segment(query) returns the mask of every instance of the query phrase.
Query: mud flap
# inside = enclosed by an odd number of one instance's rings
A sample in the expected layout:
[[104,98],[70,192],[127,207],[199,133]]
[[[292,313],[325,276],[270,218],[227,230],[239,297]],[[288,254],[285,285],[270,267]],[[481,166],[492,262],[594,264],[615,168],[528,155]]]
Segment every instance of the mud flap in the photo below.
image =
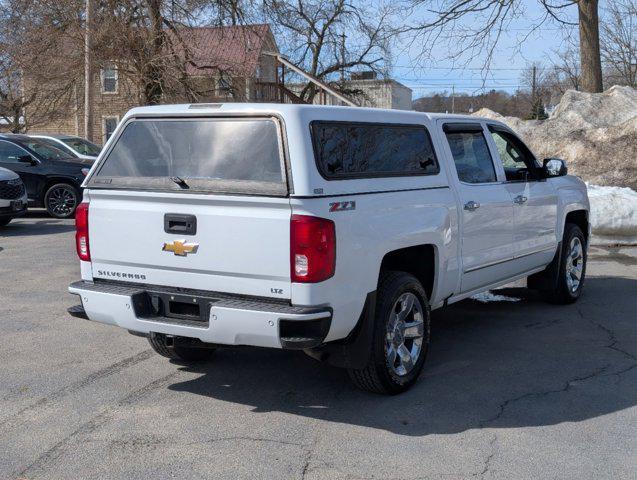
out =
[[315,359],[329,364],[333,366],[344,368],[361,369],[367,365],[371,352],[374,326],[376,299],[376,291],[368,293],[363,310],[356,325],[350,334],[344,339],[324,344],[318,347],[303,350],[305,353]]
[[527,287],[534,290],[545,291],[553,291],[557,289],[559,274],[559,269],[561,261],[562,251],[562,242],[559,242],[555,256],[549,265],[542,271],[529,276],[527,280]]

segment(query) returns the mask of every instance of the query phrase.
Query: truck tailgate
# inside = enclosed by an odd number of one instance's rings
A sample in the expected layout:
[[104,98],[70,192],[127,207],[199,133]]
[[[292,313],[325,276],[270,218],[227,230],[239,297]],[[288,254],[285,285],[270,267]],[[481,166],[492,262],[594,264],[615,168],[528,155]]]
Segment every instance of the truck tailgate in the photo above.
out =
[[[291,208],[288,198],[204,194],[170,193],[127,190],[90,190],[89,233],[93,278],[276,298],[290,298],[290,226]],[[195,234],[167,233],[165,223],[167,215],[196,217],[196,230]]]

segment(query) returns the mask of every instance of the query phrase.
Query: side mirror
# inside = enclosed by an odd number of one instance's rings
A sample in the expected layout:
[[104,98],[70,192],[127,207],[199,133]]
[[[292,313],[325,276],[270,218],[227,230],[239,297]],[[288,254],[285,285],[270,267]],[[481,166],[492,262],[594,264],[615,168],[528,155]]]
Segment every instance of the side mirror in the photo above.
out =
[[18,162],[23,163],[27,163],[31,165],[32,166],[37,165],[38,162],[32,156],[28,155],[23,155],[19,157],[18,158]]
[[565,161],[561,159],[555,158],[547,158],[543,160],[543,170],[546,177],[555,177],[567,175],[568,171]]

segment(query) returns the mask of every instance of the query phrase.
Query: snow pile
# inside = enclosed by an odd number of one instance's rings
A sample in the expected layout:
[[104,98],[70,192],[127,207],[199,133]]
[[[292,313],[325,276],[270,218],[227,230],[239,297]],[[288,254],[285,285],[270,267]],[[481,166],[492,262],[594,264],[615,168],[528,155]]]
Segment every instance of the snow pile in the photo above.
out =
[[617,244],[626,245],[637,244],[637,192],[629,188],[587,185],[591,208],[590,218],[593,232],[591,243],[597,245],[604,245]]
[[472,296],[471,299],[482,303],[499,302],[503,301],[510,302],[516,302],[520,300],[519,298],[506,296],[502,295],[494,294],[489,291],[487,291]]
[[480,109],[473,115],[500,120],[507,124],[523,138],[539,158],[556,157],[566,159],[570,172],[593,184],[609,186],[615,185],[637,189],[637,90],[629,87],[615,86],[602,93],[596,94],[573,91],[567,91],[549,119],[540,121],[536,120],[525,121],[515,117],[504,117],[488,109]]

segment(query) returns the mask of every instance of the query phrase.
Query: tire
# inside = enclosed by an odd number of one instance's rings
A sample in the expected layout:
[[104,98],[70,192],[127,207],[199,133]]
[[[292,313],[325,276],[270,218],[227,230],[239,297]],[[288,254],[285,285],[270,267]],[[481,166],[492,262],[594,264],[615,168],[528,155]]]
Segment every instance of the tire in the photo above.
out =
[[584,285],[586,270],[587,255],[586,246],[586,240],[582,231],[577,225],[573,224],[567,223],[565,227],[558,271],[558,277],[555,289],[544,293],[548,301],[555,304],[571,304],[578,300],[581,294]]
[[10,217],[6,218],[0,218],[0,227],[3,227],[7,225],[11,222],[12,218]]
[[65,183],[58,183],[50,187],[45,194],[44,200],[44,204],[47,211],[52,217],[62,219],[74,217],[76,207],[79,203],[80,195],[78,191],[73,185]]
[[189,347],[181,345],[175,345],[174,338],[163,334],[155,333],[151,333],[148,337],[148,341],[155,352],[167,358],[184,362],[201,362],[209,359],[214,352],[214,348],[205,348]]
[[[358,388],[374,393],[395,395],[406,391],[416,382],[425,362],[430,340],[430,308],[427,296],[421,284],[414,276],[404,272],[388,271],[381,274],[377,296],[370,357],[367,365],[362,369],[348,369],[349,376]],[[408,309],[410,300],[414,303],[405,317],[398,314]],[[406,332],[409,327],[412,332]],[[398,318],[399,324],[394,323]],[[415,336],[410,338],[405,335]],[[403,361],[408,357],[408,362]]]

